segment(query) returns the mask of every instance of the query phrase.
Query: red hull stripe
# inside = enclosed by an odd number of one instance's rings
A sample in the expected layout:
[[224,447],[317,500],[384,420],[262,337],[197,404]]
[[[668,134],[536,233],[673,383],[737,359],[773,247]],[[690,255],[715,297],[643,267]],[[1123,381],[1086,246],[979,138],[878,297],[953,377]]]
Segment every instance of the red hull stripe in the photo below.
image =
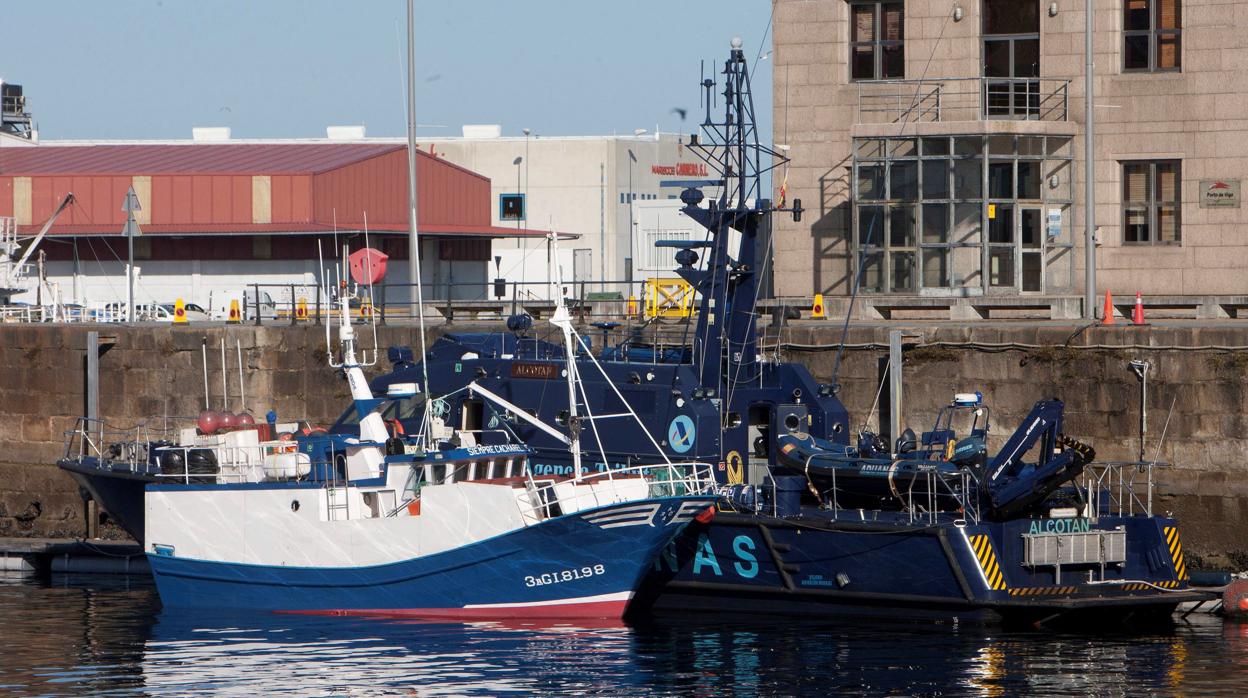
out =
[[539,618],[543,619],[606,618],[622,618],[627,605],[627,601],[599,601],[580,603],[560,603],[536,606],[498,606],[459,608],[368,609],[332,609],[276,611],[283,614],[308,615],[353,616],[404,618],[453,619],[518,619]]

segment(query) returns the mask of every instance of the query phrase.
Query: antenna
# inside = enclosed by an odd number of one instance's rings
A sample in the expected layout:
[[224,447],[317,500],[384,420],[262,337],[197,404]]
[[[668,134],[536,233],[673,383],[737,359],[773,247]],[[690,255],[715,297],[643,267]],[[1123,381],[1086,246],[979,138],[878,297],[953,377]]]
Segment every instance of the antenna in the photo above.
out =
[[246,412],[245,387],[243,369],[243,363],[241,351],[241,340],[236,338],[236,350],[237,354],[239,378],[240,396],[240,411]]
[[377,364],[379,353],[376,319],[376,311],[374,303],[373,288],[371,269],[371,256],[372,252],[369,239],[367,211],[363,211],[363,220],[365,244],[364,251],[364,266],[371,271],[368,276],[369,282],[367,286],[367,300],[370,311],[368,315],[374,345],[373,349],[372,360],[368,360],[368,351],[361,349],[361,366],[371,366]]
[[201,344],[201,353],[203,373],[204,389],[205,410],[211,410],[210,401],[206,347],[207,338],[205,337]]
[[223,393],[222,400],[222,411],[228,411],[228,390],[225,345],[225,340],[223,335],[220,342],[221,358],[221,368]]

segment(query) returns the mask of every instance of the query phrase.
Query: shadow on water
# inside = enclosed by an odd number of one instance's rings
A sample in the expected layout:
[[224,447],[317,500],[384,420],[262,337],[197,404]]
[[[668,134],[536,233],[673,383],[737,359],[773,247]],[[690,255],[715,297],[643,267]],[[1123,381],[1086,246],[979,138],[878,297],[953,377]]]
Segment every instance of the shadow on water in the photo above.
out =
[[150,582],[55,577],[50,583],[21,578],[0,580],[0,693],[185,695],[191,693],[246,693],[260,695],[395,695],[575,693],[689,695],[1048,695],[1243,694],[1248,691],[1248,627],[1205,617],[1166,632],[1140,636],[1023,633],[952,623],[909,624],[863,620],[828,623],[765,622],[720,617],[641,624],[429,623],[383,619],[162,611]]

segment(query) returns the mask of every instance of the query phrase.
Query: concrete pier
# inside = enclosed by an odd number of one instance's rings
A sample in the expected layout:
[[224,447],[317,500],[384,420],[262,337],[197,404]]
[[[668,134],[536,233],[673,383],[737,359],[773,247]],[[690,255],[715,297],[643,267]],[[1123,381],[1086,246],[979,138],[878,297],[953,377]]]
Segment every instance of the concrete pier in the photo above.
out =
[[[1145,327],[1084,325],[1065,321],[891,322],[851,326],[838,383],[856,431],[864,425],[878,428],[881,405],[870,413],[880,386],[880,361],[888,355],[889,331],[904,331],[902,424],[918,430],[930,427],[938,410],[958,391],[981,390],[989,406],[998,439],[1011,432],[1037,399],[1056,396],[1067,403],[1065,432],[1094,446],[1100,460],[1135,460],[1139,453],[1139,384],[1127,364],[1133,359],[1149,360],[1147,455],[1176,465],[1159,475],[1156,508],[1182,519],[1185,552],[1240,569],[1248,559],[1248,545],[1237,532],[1248,524],[1248,394],[1243,380],[1248,363],[1248,322],[1225,319],[1159,321]],[[241,409],[236,346],[242,344],[246,406],[257,417],[274,408],[282,420],[305,419],[322,425],[333,421],[348,402],[347,386],[325,366],[324,328],[313,326],[157,326],[109,327],[117,341],[99,362],[99,412],[106,421],[125,427],[171,415],[195,415],[205,406],[201,358],[207,348],[210,405],[222,408],[220,342],[225,341],[229,410]],[[85,522],[83,502],[74,483],[54,466],[64,449],[62,435],[84,411],[84,356],[89,325],[24,325],[0,329],[0,536],[82,536]],[[841,321],[799,321],[779,333],[781,358],[805,363],[820,381],[830,381]],[[409,324],[378,327],[379,346],[416,344],[416,329]],[[456,324],[453,331],[500,330],[501,322],[484,325]],[[667,341],[679,341],[682,325],[661,325]],[[764,345],[772,355],[777,333],[765,330]],[[602,332],[588,327],[585,335],[600,345]],[[429,328],[429,340],[445,329]]]

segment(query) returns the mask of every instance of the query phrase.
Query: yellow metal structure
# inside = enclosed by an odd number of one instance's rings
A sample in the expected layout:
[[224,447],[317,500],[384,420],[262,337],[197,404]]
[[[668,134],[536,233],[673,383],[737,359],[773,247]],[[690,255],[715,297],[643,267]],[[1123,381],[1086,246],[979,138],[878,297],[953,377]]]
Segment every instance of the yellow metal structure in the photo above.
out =
[[667,279],[651,278],[646,280],[644,288],[646,317],[686,318],[691,317],[694,311],[695,294],[692,286],[682,279]]

